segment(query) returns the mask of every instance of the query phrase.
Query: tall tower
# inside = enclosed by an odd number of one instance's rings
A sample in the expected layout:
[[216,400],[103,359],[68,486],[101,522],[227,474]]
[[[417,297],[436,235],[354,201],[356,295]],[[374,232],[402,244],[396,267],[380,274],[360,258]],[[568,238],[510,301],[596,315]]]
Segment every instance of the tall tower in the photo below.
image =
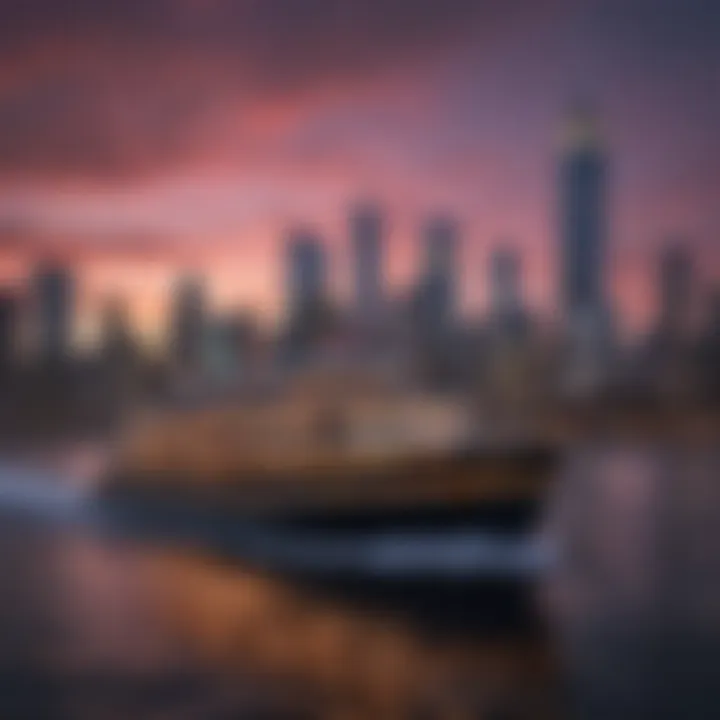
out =
[[199,371],[202,366],[206,324],[206,313],[204,288],[200,279],[193,276],[186,276],[180,280],[174,291],[172,316],[171,339],[171,354],[173,362],[180,370],[188,372]]
[[691,256],[681,243],[670,243],[662,252],[659,263],[658,292],[658,331],[670,341],[677,341],[687,334],[691,321],[692,307],[693,265]]
[[507,248],[500,248],[493,253],[490,263],[490,311],[492,316],[496,318],[507,318],[521,311],[522,307],[521,291],[520,287],[521,267],[520,258],[516,252]]
[[537,378],[534,366],[530,319],[526,310],[522,294],[521,260],[519,252],[505,245],[495,250],[490,258],[488,284],[490,293],[488,319],[484,334],[482,367],[484,380],[483,395],[493,419],[493,430],[498,433],[508,433],[521,432],[530,419]]
[[429,219],[424,228],[425,264],[423,279],[424,308],[423,319],[430,327],[435,329],[448,328],[451,323],[455,308],[457,291],[456,268],[456,259],[458,240],[458,225],[451,217],[437,216]]
[[292,231],[287,245],[286,332],[284,344],[284,352],[286,360],[292,362],[304,362],[312,357],[331,324],[331,310],[329,305],[326,284],[326,264],[325,253],[321,241],[315,233],[304,229]]
[[51,363],[59,362],[68,356],[70,352],[72,329],[74,317],[75,284],[73,276],[67,268],[59,266],[49,265],[39,269],[35,276],[34,289],[36,308],[36,326],[38,355],[42,362]]
[[326,298],[326,263],[324,250],[318,237],[313,233],[306,230],[296,230],[291,234],[288,246],[288,257],[287,300],[288,317],[291,322],[318,308]]
[[102,351],[106,362],[112,365],[122,365],[129,362],[134,354],[135,346],[127,305],[121,297],[112,297],[105,301],[102,311]]
[[0,294],[0,379],[1,381],[12,367],[17,358],[17,346],[19,326],[19,299],[14,293],[3,290]]
[[361,205],[356,208],[350,218],[350,233],[352,242],[355,314],[361,322],[370,323],[378,319],[382,311],[384,295],[383,288],[383,219],[379,209],[371,205]]
[[593,115],[585,108],[576,108],[569,116],[565,129],[564,145],[560,168],[561,229],[560,236],[560,302],[565,342],[565,362],[561,382],[566,392],[575,395],[593,394],[601,389],[610,377],[612,361],[612,324],[605,285],[607,215],[606,208],[606,158]]
[[692,391],[693,383],[698,368],[693,327],[694,294],[693,289],[693,265],[691,253],[681,243],[672,241],[665,246],[660,253],[657,270],[657,317],[655,329],[650,339],[648,361],[644,369],[646,378],[654,376],[656,389],[671,396],[685,396]]
[[561,303],[567,330],[583,332],[584,326],[600,323],[606,312],[604,280],[606,245],[606,160],[593,116],[584,108],[575,110],[568,119],[560,171],[561,213]]

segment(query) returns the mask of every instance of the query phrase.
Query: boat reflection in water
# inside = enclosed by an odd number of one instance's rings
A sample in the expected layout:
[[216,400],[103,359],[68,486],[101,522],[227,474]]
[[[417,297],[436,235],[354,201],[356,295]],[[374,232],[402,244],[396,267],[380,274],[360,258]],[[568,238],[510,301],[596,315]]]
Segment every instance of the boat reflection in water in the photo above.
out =
[[[295,714],[302,708],[312,716],[405,717],[446,717],[501,712],[536,718],[551,714],[548,650],[532,600],[534,582],[543,563],[542,551],[530,534],[548,487],[556,456],[543,447],[481,447],[471,441],[472,417],[458,401],[367,389],[345,394],[330,407],[317,392],[252,405],[176,413],[139,425],[120,446],[97,503],[117,527],[130,527],[139,535],[211,551],[226,563],[166,557],[150,574],[168,604],[162,615],[177,623],[177,633],[189,633],[194,651],[218,670],[237,666],[283,686],[273,697],[286,699]],[[237,560],[254,571],[238,571]]]
[[4,639],[0,652],[0,707],[3,717],[57,718],[268,718],[416,718],[475,717],[502,709],[512,717],[555,717],[548,709],[553,686],[546,639],[533,624],[511,625],[489,635],[471,622],[485,601],[473,591],[473,580],[436,579],[436,589],[412,584],[411,593],[395,593],[392,602],[368,579],[343,589],[327,578],[288,578],[285,572],[262,572],[225,553],[220,557],[205,544],[201,550],[168,542],[168,536],[139,537],[129,525],[120,537],[114,524],[109,536],[98,522],[97,506],[92,504],[52,503],[53,519],[89,517],[90,527],[42,522],[40,517],[7,519],[0,528],[0,571],[15,581],[0,596],[0,630]]
[[720,564],[716,550],[720,541],[720,454],[716,444],[671,442],[661,446],[594,447],[574,454],[567,462],[547,522],[561,552],[555,571],[544,582],[551,624],[571,692],[570,705],[574,717],[595,719],[614,718],[714,718],[720,716]]
[[[211,546],[223,534],[209,534],[201,523],[189,525],[198,542],[174,534],[138,532],[131,522],[123,528],[94,501],[76,505],[53,503],[53,511],[91,520],[71,527],[7,517],[0,528],[0,572],[11,579],[0,598],[0,708],[3,717],[69,718],[367,718],[558,717],[601,718],[717,718],[720,705],[720,601],[717,560],[720,456],[713,448],[605,446],[575,450],[564,460],[549,500],[544,535],[559,559],[535,591],[528,583],[528,596],[536,595],[546,626],[533,614],[523,623],[502,622],[492,633],[476,621],[487,611],[486,586],[473,579],[470,564],[456,559],[463,546],[479,547],[483,528],[433,536],[430,556],[454,558],[455,572],[423,582],[417,574],[399,583],[365,575],[339,581],[336,573],[292,573],[241,560],[232,543]],[[411,531],[415,549],[424,532]],[[297,540],[292,523],[282,531]],[[333,533],[330,545],[342,545]]]
[[[151,574],[166,601],[165,615],[175,630],[209,666],[222,675],[229,667],[246,669],[254,675],[276,683],[275,702],[281,697],[296,713],[314,717],[475,717],[500,710],[518,717],[550,717],[549,666],[546,647],[539,634],[500,636],[484,639],[468,630],[449,632],[436,625],[426,627],[415,618],[363,606],[361,592],[354,594],[352,603],[328,599],[320,585],[310,589],[255,575],[238,574],[237,569],[182,559],[165,559]],[[462,603],[472,600],[455,596],[456,607],[435,606],[435,621],[456,610],[467,613]]]

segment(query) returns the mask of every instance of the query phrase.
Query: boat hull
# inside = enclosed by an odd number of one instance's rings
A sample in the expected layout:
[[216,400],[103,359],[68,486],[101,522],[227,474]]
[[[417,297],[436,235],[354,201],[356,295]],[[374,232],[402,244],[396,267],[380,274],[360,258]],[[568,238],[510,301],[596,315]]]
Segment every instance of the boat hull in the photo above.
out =
[[547,447],[522,449],[463,452],[443,457],[416,458],[384,468],[375,468],[371,471],[343,468],[331,473],[296,474],[268,477],[213,478],[181,473],[143,472],[141,468],[116,470],[102,487],[101,497],[119,502],[181,511],[190,509],[199,513],[259,520],[299,529],[320,529],[336,533],[441,527],[456,528],[481,525],[492,528],[522,528],[531,523],[542,503],[557,460],[556,453]]

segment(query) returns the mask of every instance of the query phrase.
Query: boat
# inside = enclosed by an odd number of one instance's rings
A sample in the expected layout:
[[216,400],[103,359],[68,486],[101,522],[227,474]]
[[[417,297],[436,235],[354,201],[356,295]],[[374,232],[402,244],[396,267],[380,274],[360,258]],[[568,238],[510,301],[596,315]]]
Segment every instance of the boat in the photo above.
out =
[[306,386],[283,396],[162,414],[138,423],[120,443],[102,489],[103,496],[118,502],[206,514],[269,523],[287,530],[332,532],[336,534],[482,526],[499,530],[522,530],[532,523],[548,487],[557,458],[557,450],[541,443],[480,441],[469,407],[457,399],[404,391],[389,392],[358,386],[338,392]]
[[488,433],[479,432],[472,410],[459,398],[400,391],[391,392],[355,385],[350,388],[306,388],[301,392],[163,413],[134,424],[131,433],[121,439],[100,494],[105,520],[112,519],[134,535],[185,543],[260,571],[280,576],[307,590],[376,606],[379,612],[409,611],[461,618],[485,631],[536,626],[531,589],[549,559],[532,531],[553,478],[559,450],[540,442],[488,440]]

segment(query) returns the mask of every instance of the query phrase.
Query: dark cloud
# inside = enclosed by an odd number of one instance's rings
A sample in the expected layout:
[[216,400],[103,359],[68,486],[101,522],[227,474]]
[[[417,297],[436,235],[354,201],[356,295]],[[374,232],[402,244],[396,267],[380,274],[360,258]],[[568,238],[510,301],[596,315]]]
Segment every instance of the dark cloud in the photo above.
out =
[[246,0],[238,2],[227,0],[4,0],[1,5],[0,60],[5,69],[0,75],[0,174],[121,177],[185,158],[193,153],[207,116],[226,108],[229,113],[241,106],[247,114],[266,99],[305,92],[329,84],[345,84],[383,72],[397,63],[433,55],[437,50],[472,36],[480,27],[486,33],[501,16],[503,4],[463,0]]
[[[94,180],[120,179],[173,169],[179,163],[195,161],[209,151],[222,155],[221,139],[213,135],[218,124],[237,128],[233,142],[249,153],[258,151],[259,142],[252,132],[264,124],[264,108],[286,108],[328,91],[350,95],[363,83],[381,81],[393,70],[423,73],[440,54],[468,45],[481,57],[486,48],[492,56],[489,61],[513,67],[513,53],[533,44],[534,28],[553,29],[539,34],[546,38],[577,30],[578,7],[587,11],[586,40],[574,46],[581,51],[596,44],[598,56],[609,49],[630,68],[641,54],[663,82],[684,82],[699,64],[717,61],[717,43],[708,41],[719,17],[715,0],[505,0],[0,0],[0,180],[17,177]],[[520,76],[507,92],[523,93]],[[545,60],[542,46],[536,52],[538,65]],[[678,75],[676,57],[687,69]],[[615,63],[611,71],[623,82]]]
[[234,55],[240,60],[253,60],[263,64],[257,69],[269,75],[291,73],[300,67],[327,65],[364,63],[387,52],[401,52],[410,45],[423,46],[448,34],[453,37],[479,20],[483,25],[507,14],[507,7],[524,3],[483,2],[478,0],[278,0],[71,0],[5,0],[2,4],[3,23],[0,35],[7,53],[45,41],[60,40],[95,41],[129,47],[142,44],[157,44],[193,52],[200,51]]

